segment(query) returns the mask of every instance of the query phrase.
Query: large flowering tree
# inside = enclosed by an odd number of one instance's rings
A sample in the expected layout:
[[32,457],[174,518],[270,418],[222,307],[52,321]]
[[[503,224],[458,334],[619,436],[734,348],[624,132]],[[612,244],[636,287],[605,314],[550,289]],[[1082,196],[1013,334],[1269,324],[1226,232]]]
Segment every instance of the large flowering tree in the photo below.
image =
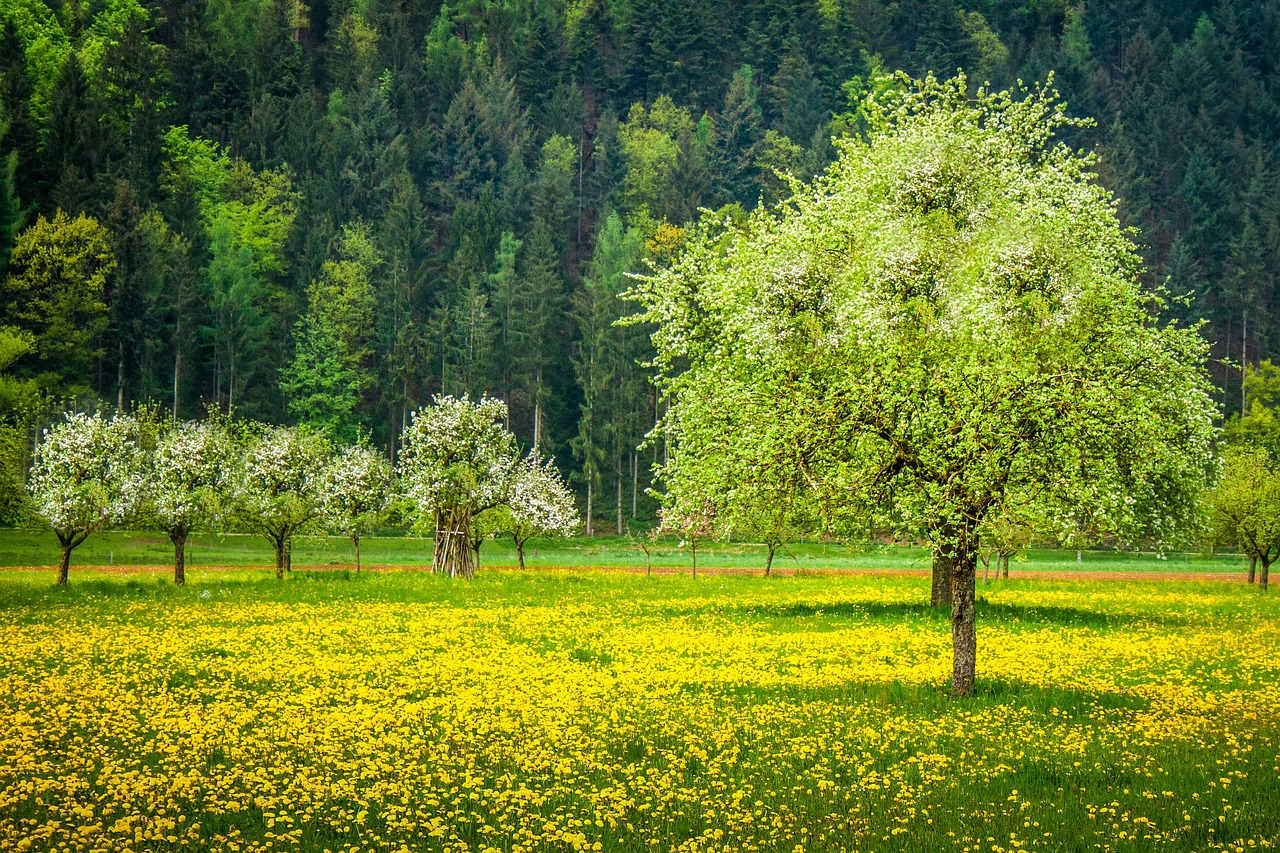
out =
[[66,416],[65,420],[46,430],[36,447],[28,484],[35,513],[51,527],[61,546],[57,584],[67,584],[71,553],[90,535],[109,525],[121,522],[133,512],[142,494],[143,480],[137,421],[129,416],[74,413]]
[[551,459],[540,461],[532,451],[516,468],[507,507],[506,527],[512,535],[517,548],[519,567],[525,569],[524,547],[533,536],[571,536],[581,524],[574,497]]
[[929,78],[867,99],[867,138],[844,141],[836,164],[774,212],[760,210],[739,230],[708,224],[691,234],[682,259],[638,284],[635,295],[647,309],[634,320],[653,324],[659,382],[670,399],[672,462],[665,471],[669,489],[681,489],[680,477],[729,482],[732,469],[710,478],[696,472],[704,465],[744,465],[777,445],[760,438],[760,423],[788,421],[795,464],[825,513],[881,523],[899,518],[928,531],[952,595],[953,693],[972,693],[976,663],[975,569],[980,527],[1008,501],[1040,507],[1050,524],[1065,525],[1084,506],[1093,524],[1129,539],[1169,541],[1195,509],[1209,463],[1215,409],[1203,365],[1207,347],[1197,331],[1159,320],[1160,301],[1141,287],[1138,253],[1115,216],[1114,201],[1089,172],[1091,159],[1054,139],[1069,120],[1048,90],[1020,96],[969,91],[963,78],[942,83]]
[[232,444],[226,430],[216,422],[189,422],[173,426],[158,438],[146,480],[148,504],[158,526],[169,535],[175,549],[174,584],[185,584],[185,547],[189,534],[198,526],[212,522],[224,505],[228,480],[228,467],[232,457]]
[[394,478],[394,472],[389,462],[377,451],[363,445],[353,445],[343,449],[333,457],[325,467],[319,481],[319,490],[321,514],[328,528],[350,538],[353,543],[356,572],[361,568],[360,537],[387,517]]
[[286,570],[291,569],[291,545],[293,536],[317,520],[320,508],[320,483],[329,454],[329,445],[320,435],[305,429],[289,427],[275,427],[267,429],[249,441],[233,472],[232,491],[235,514],[244,527],[267,538],[275,550],[277,579],[282,579]]
[[445,395],[434,398],[433,404],[415,413],[403,436],[399,467],[404,492],[416,530],[433,529],[433,570],[451,576],[473,577],[475,572],[473,537],[482,515],[508,503],[519,462],[514,436],[502,426],[508,412],[503,401],[486,398],[477,401]]

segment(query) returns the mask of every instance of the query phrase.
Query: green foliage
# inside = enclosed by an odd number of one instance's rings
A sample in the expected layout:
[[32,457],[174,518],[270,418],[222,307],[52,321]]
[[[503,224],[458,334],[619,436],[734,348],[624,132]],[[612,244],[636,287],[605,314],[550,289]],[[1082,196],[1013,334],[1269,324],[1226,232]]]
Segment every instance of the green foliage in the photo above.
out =
[[[635,293],[653,324],[660,383],[672,402],[665,426],[672,438],[672,459],[662,470],[676,514],[698,513],[731,484],[785,452],[777,471],[811,485],[829,524],[880,527],[902,518],[920,524],[954,568],[957,626],[971,620],[978,528],[1007,500],[1036,499],[1052,517],[1085,507],[1094,524],[1128,539],[1169,543],[1194,513],[1208,466],[1215,411],[1203,370],[1206,346],[1196,330],[1152,321],[1150,298],[1139,289],[1137,254],[1114,216],[1109,194],[1089,180],[1090,160],[1054,138],[1072,124],[1050,92],[967,95],[964,77],[940,83],[931,78],[867,102],[868,139],[844,142],[838,162],[803,196],[774,214],[761,211],[727,240],[705,226],[691,237],[679,262],[645,279]],[[955,691],[972,691],[973,643],[957,627]],[[782,437],[762,427],[783,417]]]
[[1231,448],[1225,455],[1221,480],[1206,496],[1211,535],[1217,543],[1237,544],[1243,553],[1261,564],[1260,587],[1266,591],[1269,566],[1280,554],[1280,474],[1273,459],[1264,451],[1252,448]]
[[82,214],[73,219],[59,209],[51,221],[42,217],[20,234],[12,254],[10,274],[0,286],[0,301],[6,317],[33,336],[35,343],[34,358],[24,372],[51,390],[71,391],[85,389],[93,361],[101,352],[101,337],[107,324],[105,297],[106,284],[116,265],[107,231],[95,220]]

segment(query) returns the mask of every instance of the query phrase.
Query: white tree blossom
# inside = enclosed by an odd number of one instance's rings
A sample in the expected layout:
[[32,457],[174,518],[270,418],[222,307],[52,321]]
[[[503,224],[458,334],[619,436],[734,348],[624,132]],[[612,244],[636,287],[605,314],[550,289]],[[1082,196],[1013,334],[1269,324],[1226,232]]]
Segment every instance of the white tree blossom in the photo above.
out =
[[436,397],[431,406],[415,413],[402,439],[403,450],[399,462],[403,493],[408,502],[415,529],[434,529],[433,569],[450,576],[474,576],[473,549],[474,524],[482,513],[507,504],[518,462],[514,436],[502,426],[508,412],[504,402],[486,397],[478,401],[446,395]]
[[46,430],[36,448],[28,485],[35,511],[52,528],[62,548],[57,583],[67,584],[71,552],[92,533],[122,521],[134,511],[143,493],[143,476],[138,439],[138,422],[125,414],[109,417],[98,414],[71,413],[62,422]]
[[147,502],[158,526],[169,535],[175,549],[174,583],[185,583],[185,548],[187,537],[197,526],[212,522],[222,508],[228,468],[232,450],[230,438],[224,429],[212,422],[187,422],[174,427],[162,435],[157,442],[146,481]]
[[329,528],[350,538],[353,542],[356,571],[360,570],[360,537],[387,516],[394,479],[394,472],[389,462],[377,451],[361,444],[344,448],[326,465],[320,478],[319,491],[322,517]]
[[507,526],[516,544],[520,569],[525,568],[524,547],[528,540],[535,536],[571,536],[581,524],[573,495],[550,457],[541,463],[532,451],[516,468],[508,504]]
[[286,569],[290,569],[292,537],[316,519],[319,511],[320,481],[328,455],[328,446],[322,437],[305,429],[288,427],[272,427],[250,442],[238,461],[232,477],[232,493],[236,516],[243,526],[266,537],[275,548],[277,578],[282,578]]

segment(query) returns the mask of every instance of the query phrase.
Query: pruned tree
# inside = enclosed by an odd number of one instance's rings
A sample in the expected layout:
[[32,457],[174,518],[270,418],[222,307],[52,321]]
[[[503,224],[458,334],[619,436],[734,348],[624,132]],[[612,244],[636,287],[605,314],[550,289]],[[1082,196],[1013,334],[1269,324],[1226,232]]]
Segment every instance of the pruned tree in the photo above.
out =
[[514,436],[502,426],[508,410],[502,401],[484,397],[474,402],[466,397],[436,396],[431,405],[415,413],[403,436],[399,470],[413,525],[417,530],[434,530],[433,571],[453,577],[474,577],[474,534],[480,514],[507,504],[518,463]]
[[276,552],[276,579],[283,579],[286,570],[291,571],[291,548],[293,536],[316,521],[320,510],[320,483],[329,455],[329,446],[321,436],[306,429],[293,427],[270,427],[251,438],[237,462],[231,484],[235,517],[243,527],[267,538]]
[[28,485],[35,513],[51,527],[61,546],[57,583],[64,586],[68,581],[71,554],[88,536],[128,517],[138,504],[143,488],[142,460],[137,440],[138,425],[135,419],[126,415],[107,416],[100,414],[71,413],[61,422],[45,430],[35,449]]
[[513,538],[517,549],[519,568],[525,569],[525,545],[534,536],[571,536],[581,524],[573,494],[550,458],[540,461],[532,451],[516,468],[507,507],[506,526]]
[[350,538],[353,544],[356,572],[361,568],[360,537],[387,518],[394,481],[393,467],[380,452],[363,445],[354,445],[341,449],[325,466],[319,480],[320,511],[325,523],[330,529]]
[[174,546],[174,584],[185,584],[185,552],[188,536],[198,526],[210,524],[226,507],[227,488],[233,449],[231,439],[225,428],[217,421],[188,422],[173,426],[158,438],[146,479],[146,493],[149,512],[161,530],[168,534]]
[[1235,542],[1250,559],[1249,583],[1255,582],[1255,576],[1260,589],[1265,592],[1268,585],[1269,567],[1280,555],[1280,472],[1264,451],[1256,448],[1233,447],[1224,454],[1222,477],[1205,497],[1211,530],[1216,541]]
[[672,435],[672,461],[664,471],[669,491],[687,473],[695,479],[706,449],[741,443],[749,455],[756,421],[782,417],[792,422],[800,468],[823,507],[871,516],[901,514],[928,532],[952,589],[953,694],[972,694],[976,667],[975,570],[980,527],[1009,495],[1045,506],[1051,519],[1088,504],[1094,519],[1121,539],[1168,542],[1194,513],[1209,463],[1215,413],[1204,368],[1207,347],[1197,330],[1159,321],[1160,300],[1141,286],[1139,255],[1116,216],[1113,198],[1088,172],[1093,159],[1054,139],[1060,129],[1075,124],[1048,88],[1019,96],[970,91],[963,79],[912,81],[866,101],[868,138],[842,141],[839,160],[810,187],[796,187],[795,201],[773,212],[758,210],[746,226],[728,233],[705,225],[690,235],[680,260],[640,281],[633,294],[647,309],[637,320],[653,323],[659,384],[672,400],[665,427]]

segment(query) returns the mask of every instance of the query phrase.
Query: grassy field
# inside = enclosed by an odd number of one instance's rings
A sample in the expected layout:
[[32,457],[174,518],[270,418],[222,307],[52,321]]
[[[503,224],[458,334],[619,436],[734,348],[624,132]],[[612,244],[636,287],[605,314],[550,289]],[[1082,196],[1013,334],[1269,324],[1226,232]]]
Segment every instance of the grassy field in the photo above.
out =
[[[1244,558],[1234,554],[1209,557],[1196,554],[1153,555],[1102,551],[1084,551],[1078,563],[1075,552],[1035,549],[1012,562],[1011,571],[1084,571],[1241,573],[1248,567]],[[780,571],[815,571],[829,569],[924,569],[929,567],[929,553],[921,547],[876,547],[856,550],[836,543],[800,542],[777,554],[774,565]],[[525,551],[528,566],[644,568],[645,554],[622,537],[534,541]],[[72,578],[76,578],[76,566],[108,565],[155,566],[158,574],[173,561],[173,547],[163,534],[110,531],[92,536],[73,553]],[[195,534],[188,543],[188,571],[204,566],[274,566],[274,553],[260,536]],[[0,528],[0,566],[55,566],[60,552],[53,534]],[[430,562],[431,540],[405,536],[377,536],[362,538],[362,560],[365,566],[421,566]],[[293,549],[294,564],[301,566],[346,566],[353,561],[351,543],[342,537],[298,536]],[[699,567],[760,571],[766,560],[763,546],[716,542],[698,548]],[[689,551],[672,538],[659,543],[650,553],[651,564],[661,569],[688,569],[692,563]],[[512,566],[518,561],[509,536],[487,542],[481,549],[482,564]]]
[[1048,851],[1253,850],[1280,843],[1280,600],[1242,584],[1190,581],[1010,581],[981,590],[979,696],[966,702],[948,699],[949,621],[926,608],[923,577],[834,575],[688,577],[550,570],[483,572],[471,583],[414,572],[297,572],[281,583],[254,572],[204,571],[182,589],[156,578],[82,572],[67,589],[54,588],[46,574],[0,574],[0,850],[417,851]]

